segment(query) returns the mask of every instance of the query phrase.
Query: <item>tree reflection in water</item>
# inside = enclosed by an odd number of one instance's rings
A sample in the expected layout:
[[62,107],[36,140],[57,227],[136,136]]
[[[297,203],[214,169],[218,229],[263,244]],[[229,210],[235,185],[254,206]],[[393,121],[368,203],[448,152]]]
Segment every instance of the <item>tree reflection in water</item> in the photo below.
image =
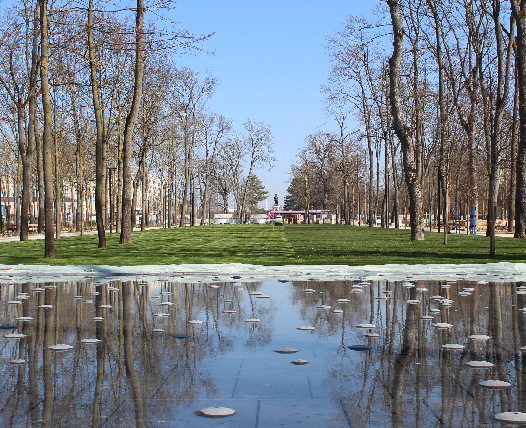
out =
[[[44,382],[44,396],[42,410],[42,416],[43,426],[47,428],[50,424],[54,393],[53,388],[53,368],[52,368],[53,352],[48,347],[54,344],[54,336],[55,330],[54,323],[55,319],[54,315],[54,311],[45,308],[44,313],[44,329],[43,352],[42,370]],[[47,288],[46,286],[44,305],[55,305],[55,288]]]
[[[32,317],[32,322],[18,322],[19,332],[27,336],[19,340],[0,338],[0,361],[4,382],[0,395],[0,426],[67,426],[71,425],[112,426],[191,426],[197,406],[214,405],[220,401],[230,407],[229,400],[243,399],[245,408],[265,408],[274,416],[271,403],[304,402],[306,411],[322,406],[332,415],[331,426],[373,427],[498,426],[490,417],[502,411],[526,411],[526,372],[520,347],[526,345],[526,311],[526,297],[519,288],[525,284],[480,284],[457,281],[447,288],[437,281],[415,281],[413,287],[385,279],[367,285],[351,280],[336,282],[294,282],[285,284],[275,281],[235,284],[231,282],[115,282],[100,284],[85,282],[50,284],[41,292],[37,283],[26,283],[0,288],[0,312],[3,323],[16,323],[17,316]],[[308,359],[310,364],[300,367],[292,366],[289,360],[271,351],[277,347],[298,347],[298,358]],[[511,382],[512,388],[494,391],[480,388],[479,380],[496,379]],[[496,365],[490,370],[468,369],[464,363],[471,360],[488,360]],[[379,338],[365,338],[357,324],[372,323]],[[439,346],[450,342],[466,345],[463,351],[445,351]],[[58,342],[74,346],[69,352],[55,352],[47,349]],[[450,308],[429,297],[439,294],[454,301]],[[441,308],[433,322],[421,319],[433,308]],[[354,344],[371,345],[371,351],[359,352],[347,348]],[[232,426],[247,426],[240,411],[232,420]],[[467,340],[472,334],[489,335],[489,341]],[[451,329],[435,329],[435,321],[454,325]],[[471,295],[458,295],[467,285],[476,289]],[[94,345],[80,342],[87,337],[101,340]],[[307,325],[316,328],[306,333],[295,328]],[[251,292],[269,294],[271,299],[260,299]],[[181,340],[171,336],[177,333],[193,337]],[[261,323],[246,323],[247,318],[260,318]],[[285,411],[282,422],[286,424],[292,416]],[[204,323],[191,326],[187,321],[199,319]],[[26,360],[24,364],[10,364],[10,360]],[[262,409],[258,417],[262,423],[265,413]],[[6,303],[21,298],[21,304]]]
[[[406,310],[406,314],[402,342],[402,348],[400,352],[395,358],[394,371],[391,384],[392,406],[392,426],[397,428],[403,426],[403,396],[405,376],[410,364],[416,353],[417,341],[417,334],[418,324],[420,320],[420,308],[418,305],[408,304]],[[415,288],[410,288],[411,299],[415,299]]]
[[123,299],[123,313],[122,311],[123,321],[124,351],[124,356],[126,371],[126,375],[128,379],[132,393],[135,412],[135,423],[138,428],[144,427],[144,406],[139,377],[135,368],[133,339],[134,335],[133,329],[132,294],[133,289],[131,282],[124,282],[121,287]]

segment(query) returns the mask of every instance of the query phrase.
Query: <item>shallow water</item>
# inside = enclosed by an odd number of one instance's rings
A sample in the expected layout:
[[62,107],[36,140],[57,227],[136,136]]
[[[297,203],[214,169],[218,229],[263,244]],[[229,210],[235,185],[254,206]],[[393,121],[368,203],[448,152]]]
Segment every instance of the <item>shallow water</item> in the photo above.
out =
[[[160,426],[211,427],[386,427],[501,427],[492,416],[505,411],[526,411],[526,372],[520,348],[526,344],[526,311],[526,296],[519,288],[524,284],[486,284],[457,281],[444,288],[445,281],[418,281],[413,283],[372,281],[359,287],[360,281],[330,282],[284,282],[273,280],[257,283],[211,281],[207,283],[147,282],[114,282],[103,284],[90,282],[3,284],[0,289],[0,324],[16,324],[19,329],[0,331],[0,366],[2,381],[0,392],[0,426],[99,426],[103,427]],[[221,419],[206,419],[193,412],[212,405],[235,409],[237,414]],[[510,382],[511,388],[491,391],[477,384],[487,378]],[[470,361],[487,361],[495,365],[488,369],[473,369],[464,364]],[[281,354],[272,350],[283,347],[296,348],[296,354]],[[71,345],[71,349],[61,352],[48,349],[55,344]],[[444,350],[443,344],[465,344],[463,350]],[[440,295],[453,301],[447,307],[431,297]],[[490,336],[487,341],[467,339],[474,334]],[[369,345],[371,350],[349,350],[352,345]],[[27,336],[20,339],[2,337],[17,332]],[[293,365],[291,360],[308,359],[308,365]],[[463,288],[474,288],[470,295],[462,295]],[[373,329],[359,328],[359,324],[374,324]],[[451,324],[450,328],[438,329],[437,323]],[[433,320],[423,320],[421,316],[435,314]],[[379,334],[377,338],[364,337],[367,332]],[[85,343],[84,339],[99,339],[99,343]]]

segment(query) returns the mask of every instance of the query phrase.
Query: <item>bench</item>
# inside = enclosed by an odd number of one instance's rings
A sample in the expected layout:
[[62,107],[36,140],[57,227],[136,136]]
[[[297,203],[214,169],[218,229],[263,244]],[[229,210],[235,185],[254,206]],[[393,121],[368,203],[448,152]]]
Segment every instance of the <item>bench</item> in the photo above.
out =
[[[508,224],[507,220],[496,220],[495,225],[495,230],[500,231],[507,231],[507,228]],[[477,230],[481,231],[485,231],[487,228],[487,221],[485,220],[478,220],[477,223]]]
[[28,231],[31,233],[36,233],[38,230],[38,224],[35,224],[32,223],[28,224]]
[[499,231],[507,231],[508,224],[507,220],[496,220],[495,227],[496,230]]

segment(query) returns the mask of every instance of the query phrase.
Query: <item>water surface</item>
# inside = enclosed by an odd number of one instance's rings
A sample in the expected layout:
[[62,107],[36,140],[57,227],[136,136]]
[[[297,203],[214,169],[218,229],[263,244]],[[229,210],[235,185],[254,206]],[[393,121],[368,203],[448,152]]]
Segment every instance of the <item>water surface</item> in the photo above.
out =
[[[3,284],[0,290],[0,325],[13,324],[19,328],[0,332],[0,366],[2,381],[0,392],[0,427],[50,426],[139,427],[177,426],[200,427],[438,427],[501,427],[492,416],[505,411],[526,411],[526,381],[521,348],[526,342],[526,296],[521,283],[496,284],[461,281],[428,281],[402,282],[386,281],[294,282],[272,280],[248,283],[241,279],[224,282],[211,279],[205,283],[129,281]],[[235,409],[238,414],[222,419],[206,419],[193,412],[212,405]],[[508,381],[512,387],[494,391],[480,386],[479,381],[490,379]],[[492,366],[487,369],[474,369],[465,365],[471,361],[488,361]],[[281,354],[273,351],[282,347],[296,348],[296,354]],[[444,350],[444,344],[464,345],[461,350]],[[57,344],[70,345],[66,351],[51,350]],[[468,339],[473,335],[488,335],[488,340]],[[304,365],[291,364],[296,358],[310,361]],[[14,333],[26,335],[20,339],[4,337]],[[363,324],[375,325],[371,329],[357,327]],[[432,321],[420,318],[433,315]],[[379,337],[364,337],[369,332]],[[352,350],[356,344],[363,350]],[[438,296],[452,301],[439,301]],[[90,344],[85,339],[98,339]]]

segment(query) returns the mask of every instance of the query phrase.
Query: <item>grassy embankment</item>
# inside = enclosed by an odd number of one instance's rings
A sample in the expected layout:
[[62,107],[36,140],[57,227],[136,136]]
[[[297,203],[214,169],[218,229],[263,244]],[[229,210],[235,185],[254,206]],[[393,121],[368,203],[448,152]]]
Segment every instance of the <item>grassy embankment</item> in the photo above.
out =
[[427,232],[425,241],[410,241],[408,230],[385,229],[336,225],[287,225],[282,228],[269,225],[216,225],[204,227],[163,229],[135,232],[132,236],[133,244],[124,246],[118,244],[119,235],[107,234],[107,249],[97,249],[98,240],[95,235],[63,238],[56,241],[56,258],[52,260],[44,259],[44,241],[0,242],[0,264],[21,264],[83,265],[88,264],[123,265],[202,263],[242,263],[266,265],[305,264],[336,264],[355,265],[401,263],[413,264],[422,263],[480,263],[504,261],[517,262],[526,262],[526,241],[512,238],[497,238],[497,258],[489,258],[489,240],[482,236],[450,235],[448,245],[444,247],[441,234]]

